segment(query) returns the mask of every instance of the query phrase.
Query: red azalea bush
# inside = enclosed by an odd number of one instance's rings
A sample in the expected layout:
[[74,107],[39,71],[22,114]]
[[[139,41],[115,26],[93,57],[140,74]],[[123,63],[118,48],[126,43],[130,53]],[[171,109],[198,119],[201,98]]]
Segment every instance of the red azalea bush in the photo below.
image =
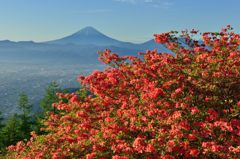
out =
[[[239,158],[240,153],[240,52],[238,48],[240,43],[240,35],[234,33],[229,25],[219,33],[203,33],[203,43],[192,40],[191,36],[199,32],[195,30],[182,32],[181,39],[176,38],[180,36],[176,31],[155,35],[156,42],[166,45],[175,55],[164,53],[159,53],[155,50],[144,53],[141,58],[130,56],[120,57],[108,50],[100,54],[100,60],[110,65],[106,70],[93,72],[90,76],[78,78],[82,84],[94,95],[83,98],[75,94],[58,94],[62,101],[52,105],[62,111],[58,114],[51,114],[45,121],[47,134],[39,136],[33,133],[31,140],[26,143],[20,142],[15,146],[10,146],[7,158],[35,159],[46,158],[58,159],[71,158],[84,158],[88,159],[99,158],[127,159],[132,158],[164,159],[183,158]],[[187,46],[182,45],[183,40]]]

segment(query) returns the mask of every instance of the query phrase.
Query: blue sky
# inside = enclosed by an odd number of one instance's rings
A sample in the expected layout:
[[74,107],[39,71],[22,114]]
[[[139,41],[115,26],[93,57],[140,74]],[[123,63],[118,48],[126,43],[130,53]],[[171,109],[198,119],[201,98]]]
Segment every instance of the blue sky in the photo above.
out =
[[60,38],[73,33],[87,26],[92,26],[111,37],[121,40],[135,42],[143,42],[151,38],[154,33],[159,33],[174,30],[179,30],[196,28],[202,31],[217,31],[228,24],[230,24],[234,27],[236,32],[240,32],[240,0],[0,0],[0,40],[7,39],[17,41],[25,40],[44,41]]

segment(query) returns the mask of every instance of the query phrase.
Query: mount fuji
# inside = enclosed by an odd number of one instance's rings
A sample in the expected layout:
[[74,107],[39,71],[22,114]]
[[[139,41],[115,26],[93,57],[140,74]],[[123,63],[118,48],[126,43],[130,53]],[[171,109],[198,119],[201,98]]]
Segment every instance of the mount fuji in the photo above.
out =
[[37,63],[35,62],[60,62],[74,63],[78,62],[85,63],[98,63],[98,56],[97,52],[102,51],[107,48],[121,55],[134,55],[136,56],[138,52],[144,52],[147,50],[157,49],[160,52],[165,52],[172,53],[162,45],[154,43],[154,40],[150,40],[144,43],[138,44],[117,40],[106,35],[105,35],[96,29],[92,27],[85,27],[79,31],[68,36],[58,39],[44,42],[22,41],[17,42],[6,40],[0,41],[0,60],[14,61],[29,62]]
[[111,45],[121,45],[119,44],[124,43],[126,42],[119,41],[105,35],[94,28],[89,26],[88,26],[77,32],[73,34],[60,39],[55,40],[47,42],[47,43],[54,44],[68,44],[87,45],[91,44],[92,45],[102,46]]

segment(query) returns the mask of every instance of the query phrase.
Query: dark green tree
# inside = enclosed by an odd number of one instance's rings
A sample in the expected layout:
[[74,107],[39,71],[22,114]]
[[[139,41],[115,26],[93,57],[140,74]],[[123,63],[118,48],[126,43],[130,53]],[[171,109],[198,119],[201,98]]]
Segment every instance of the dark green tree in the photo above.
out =
[[44,96],[42,100],[40,102],[41,112],[34,115],[36,117],[34,121],[33,128],[34,131],[38,134],[44,134],[45,132],[40,131],[40,128],[44,127],[44,124],[42,122],[46,115],[48,115],[47,112],[52,112],[57,113],[57,109],[56,109],[51,105],[54,103],[59,101],[59,100],[56,94],[58,92],[60,92],[60,90],[59,86],[56,81],[53,81],[46,87]]
[[19,123],[21,127],[22,138],[28,138],[30,137],[30,133],[32,129],[32,125],[33,120],[31,116],[31,112],[32,106],[29,102],[28,96],[24,93],[21,93],[19,97],[18,104],[19,109],[21,110],[21,114],[19,116],[20,118]]
[[0,112],[0,153],[1,151],[1,150],[4,146],[2,134],[2,128],[4,127],[3,120],[4,118],[2,116],[2,112]]
[[25,93],[21,93],[19,96],[18,105],[19,108],[22,112],[23,116],[24,116],[26,117],[30,115],[32,106],[30,103],[29,105],[29,101],[28,97]]
[[[32,106],[29,102],[28,96],[24,93],[21,93],[18,100],[17,105],[20,110],[20,112],[19,114],[15,114],[11,116],[7,119],[5,124],[0,131],[0,154],[5,152],[5,148],[9,146],[9,145],[13,145],[17,143],[18,141],[31,138],[30,137],[30,132],[33,131],[34,123],[35,125],[33,117],[31,116],[31,112]],[[0,117],[0,123],[2,121]]]
[[21,124],[18,122],[21,120],[19,116],[20,115],[15,114],[13,115],[7,119],[5,126],[1,129],[0,136],[0,152],[4,152],[6,147],[10,145],[14,144],[18,141],[19,141],[23,139],[22,136]]
[[53,107],[52,106],[53,103],[58,102],[59,99],[58,98],[56,94],[56,93],[60,91],[59,85],[58,85],[56,81],[52,81],[54,82],[51,82],[47,88],[46,88],[44,97],[43,98],[41,101],[40,105],[42,109],[43,113],[44,114],[49,111],[57,112],[55,111],[57,110]]
[[0,112],[0,132],[3,126],[4,126],[3,122],[4,118],[2,116],[2,112]]

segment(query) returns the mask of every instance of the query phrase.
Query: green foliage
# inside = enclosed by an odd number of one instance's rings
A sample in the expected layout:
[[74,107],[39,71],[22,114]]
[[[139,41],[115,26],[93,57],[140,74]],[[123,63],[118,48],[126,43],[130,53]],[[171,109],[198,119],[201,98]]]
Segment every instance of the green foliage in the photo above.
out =
[[29,115],[31,110],[32,105],[29,104],[29,100],[27,95],[24,93],[22,93],[19,95],[18,106],[22,112],[25,117]]
[[18,106],[22,112],[23,113],[19,115],[20,120],[19,121],[20,128],[22,133],[22,135],[21,135],[24,140],[24,138],[28,138],[30,137],[31,127],[32,123],[31,110],[32,106],[33,105],[29,104],[28,96],[24,93],[21,93],[19,97],[18,104]]
[[56,81],[52,81],[46,88],[45,90],[45,94],[43,98],[40,102],[41,112],[34,115],[35,116],[35,120],[32,128],[37,134],[45,134],[45,132],[41,131],[40,132],[40,128],[44,127],[43,120],[48,113],[48,112],[52,112],[57,113],[57,110],[51,105],[54,103],[59,101],[58,97],[57,97],[56,93],[60,91],[59,85],[58,85]]
[[[1,159],[1,154],[5,155],[6,151],[6,147],[10,145],[15,145],[18,141],[23,140],[28,140],[30,137],[30,133],[33,131],[37,133],[39,135],[43,134],[47,134],[48,133],[39,129],[44,127],[43,121],[48,115],[47,111],[48,112],[60,113],[59,112],[59,110],[55,109],[51,104],[56,103],[60,101],[60,100],[56,94],[60,92],[70,93],[77,90],[62,90],[60,89],[58,84],[54,81],[49,84],[45,91],[45,94],[43,98],[40,103],[40,107],[42,108],[42,112],[34,113],[32,111],[32,104],[30,104],[28,96],[24,92],[19,95],[19,98],[17,102],[18,105],[17,105],[20,110],[20,114],[15,114],[6,119],[5,123],[3,125],[3,118],[0,111],[0,157]],[[79,90],[78,93],[81,97],[85,98],[88,94],[84,91]]]
[[0,112],[0,131],[4,125],[3,122],[4,117],[3,119],[2,115],[2,112]]
[[52,107],[52,104],[56,102],[58,102],[58,96],[57,98],[56,93],[60,91],[59,85],[58,85],[56,81],[52,81],[54,82],[51,82],[47,88],[46,88],[44,97],[41,101],[40,105],[44,114],[49,111],[53,111],[54,112],[56,111],[54,107]]
[[75,93],[79,96],[80,100],[84,101],[83,100],[89,95],[90,95],[90,92],[84,89],[81,89]]
[[[22,93],[19,95],[18,106],[21,112],[20,114],[15,114],[8,118],[4,126],[3,124],[0,133],[0,152],[4,153],[7,146],[14,144],[19,141],[22,140],[31,138],[30,137],[30,133],[33,129],[32,130],[33,124],[33,120],[31,114],[31,110],[32,106],[29,102],[28,97],[25,93]],[[1,118],[0,120],[1,122]]]
[[4,152],[4,148],[9,145],[14,144],[18,141],[22,140],[23,139],[22,134],[23,136],[23,133],[21,129],[21,125],[19,121],[21,121],[21,120],[19,116],[20,115],[14,114],[7,120],[5,125],[2,129],[0,133],[0,151]]

